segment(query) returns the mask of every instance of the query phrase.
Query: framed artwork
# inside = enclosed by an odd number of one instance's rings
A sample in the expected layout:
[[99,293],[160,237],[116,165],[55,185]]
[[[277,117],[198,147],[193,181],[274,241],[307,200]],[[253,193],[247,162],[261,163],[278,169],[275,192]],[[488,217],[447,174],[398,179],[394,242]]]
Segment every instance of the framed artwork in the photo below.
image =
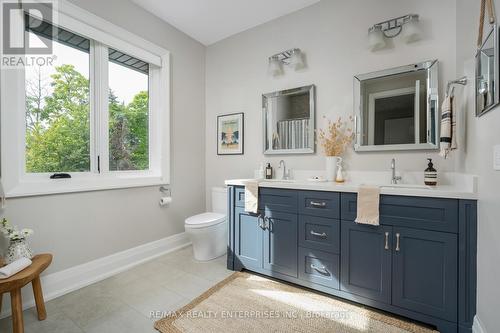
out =
[[221,115],[217,117],[217,155],[242,155],[244,152],[244,113],[236,113],[234,114]]

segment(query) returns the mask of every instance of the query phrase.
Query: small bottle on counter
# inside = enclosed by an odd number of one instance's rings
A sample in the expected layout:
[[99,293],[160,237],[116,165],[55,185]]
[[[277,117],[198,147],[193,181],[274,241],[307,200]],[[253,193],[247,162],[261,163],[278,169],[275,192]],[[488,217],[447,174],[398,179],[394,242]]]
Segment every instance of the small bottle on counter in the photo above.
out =
[[428,162],[428,167],[424,172],[424,181],[425,185],[432,186],[436,186],[437,184],[437,171],[433,166],[432,159],[430,158],[428,158],[429,164]]
[[271,163],[267,163],[267,166],[265,170],[265,178],[268,179],[272,179],[273,174],[273,170],[270,164]]
[[264,179],[265,177],[265,169],[263,161],[260,165],[258,172],[258,177],[256,178],[260,179]]

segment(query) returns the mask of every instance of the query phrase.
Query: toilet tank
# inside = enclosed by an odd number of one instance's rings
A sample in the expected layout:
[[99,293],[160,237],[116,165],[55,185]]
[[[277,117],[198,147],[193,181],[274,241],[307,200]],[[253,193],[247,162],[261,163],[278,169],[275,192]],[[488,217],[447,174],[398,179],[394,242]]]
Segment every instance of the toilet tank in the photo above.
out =
[[212,189],[212,211],[216,213],[220,213],[226,215],[227,215],[227,188],[223,187],[215,187],[213,188]]

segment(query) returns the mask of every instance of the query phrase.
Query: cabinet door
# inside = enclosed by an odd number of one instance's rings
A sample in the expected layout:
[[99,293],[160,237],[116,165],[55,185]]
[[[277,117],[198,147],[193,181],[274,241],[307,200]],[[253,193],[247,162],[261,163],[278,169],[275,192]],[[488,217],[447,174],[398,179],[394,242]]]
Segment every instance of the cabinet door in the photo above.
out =
[[390,303],[391,281],[391,261],[392,255],[391,248],[392,246],[391,241],[392,227],[384,226],[372,226],[357,224],[351,221],[342,221],[341,228],[341,281],[340,288],[344,291],[361,296],[382,302]]
[[259,217],[245,212],[242,208],[235,208],[235,260],[237,261],[236,266],[244,267],[249,269],[254,268],[262,268],[262,259],[263,261],[262,250],[263,230],[259,225]]
[[[392,304],[407,309],[456,322],[457,314],[457,236],[454,234],[406,228],[394,228],[394,238],[395,244],[393,262],[393,281]],[[399,234],[399,247],[397,239]]]
[[294,277],[298,277],[298,263],[297,259],[298,253],[298,219],[296,214],[266,211],[266,221],[267,229],[264,233],[264,268],[276,272]]

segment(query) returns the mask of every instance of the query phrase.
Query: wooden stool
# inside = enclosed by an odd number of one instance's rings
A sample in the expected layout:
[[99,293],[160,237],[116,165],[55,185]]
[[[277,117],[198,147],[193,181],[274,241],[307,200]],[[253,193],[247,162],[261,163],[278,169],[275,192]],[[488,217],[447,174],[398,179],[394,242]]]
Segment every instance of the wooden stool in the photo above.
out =
[[13,333],[24,333],[23,315],[21,292],[21,288],[31,282],[32,286],[39,320],[41,321],[47,318],[40,279],[40,275],[50,264],[52,260],[52,254],[41,254],[33,257],[32,260],[32,264],[28,267],[7,279],[0,280],[0,312],[2,305],[2,299],[3,293],[9,292],[11,296],[11,302],[13,326]]

